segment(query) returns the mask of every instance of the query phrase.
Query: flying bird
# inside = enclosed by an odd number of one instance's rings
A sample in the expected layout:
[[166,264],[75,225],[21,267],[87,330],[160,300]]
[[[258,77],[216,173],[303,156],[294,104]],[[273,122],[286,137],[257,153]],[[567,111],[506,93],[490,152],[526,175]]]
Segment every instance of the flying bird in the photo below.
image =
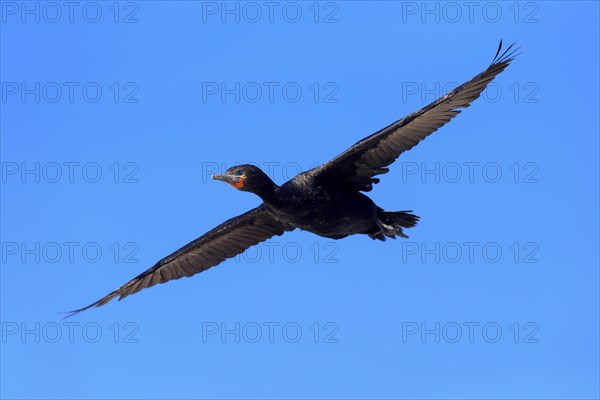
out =
[[161,260],[152,267],[101,299],[83,308],[71,311],[69,316],[94,307],[102,306],[118,296],[120,300],[143,289],[172,280],[191,276],[211,268],[257,244],[270,238],[298,228],[328,238],[339,239],[356,234],[363,234],[379,241],[398,236],[407,238],[402,228],[413,228],[420,218],[409,211],[386,211],[379,207],[366,195],[379,180],[376,176],[388,172],[388,168],[399,156],[447,123],[478,98],[487,85],[512,62],[518,54],[513,44],[503,51],[501,41],[492,63],[484,71],[427,106],[364,138],[330,161],[296,176],[279,187],[258,167],[251,165],[241,165],[230,168],[223,174],[212,175],[213,179],[225,182],[239,190],[253,193],[262,199],[261,205],[225,222]]

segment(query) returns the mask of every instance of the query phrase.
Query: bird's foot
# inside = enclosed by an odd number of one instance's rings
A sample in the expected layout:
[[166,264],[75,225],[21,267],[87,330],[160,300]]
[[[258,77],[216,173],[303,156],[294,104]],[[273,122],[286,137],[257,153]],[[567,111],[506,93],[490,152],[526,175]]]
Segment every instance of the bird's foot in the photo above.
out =
[[409,238],[403,232],[401,227],[397,225],[389,225],[382,222],[382,221],[378,219],[377,218],[376,223],[379,228],[381,233],[387,237],[395,239],[396,235],[405,238]]

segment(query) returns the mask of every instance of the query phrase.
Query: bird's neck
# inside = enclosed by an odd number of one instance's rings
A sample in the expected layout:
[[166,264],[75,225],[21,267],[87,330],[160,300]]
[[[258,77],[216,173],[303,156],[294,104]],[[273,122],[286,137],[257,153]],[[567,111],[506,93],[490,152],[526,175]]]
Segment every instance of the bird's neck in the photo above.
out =
[[259,196],[265,203],[271,204],[275,203],[276,191],[279,187],[268,177],[266,175],[260,185],[253,189],[253,193]]

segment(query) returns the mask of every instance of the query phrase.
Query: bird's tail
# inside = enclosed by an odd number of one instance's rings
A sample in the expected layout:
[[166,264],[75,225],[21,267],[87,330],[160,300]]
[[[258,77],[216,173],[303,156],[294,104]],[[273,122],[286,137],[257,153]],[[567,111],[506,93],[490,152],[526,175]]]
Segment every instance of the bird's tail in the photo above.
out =
[[412,210],[402,211],[396,211],[392,212],[380,210],[378,213],[377,228],[373,229],[368,235],[373,239],[386,240],[386,237],[393,238],[397,236],[408,238],[408,236],[404,234],[402,228],[412,228],[418,223],[419,219],[418,215],[411,214]]
[[384,221],[383,222],[390,225],[394,224],[406,228],[410,228],[414,227],[418,223],[419,219],[418,215],[410,214],[411,210],[407,211],[385,212],[383,214]]

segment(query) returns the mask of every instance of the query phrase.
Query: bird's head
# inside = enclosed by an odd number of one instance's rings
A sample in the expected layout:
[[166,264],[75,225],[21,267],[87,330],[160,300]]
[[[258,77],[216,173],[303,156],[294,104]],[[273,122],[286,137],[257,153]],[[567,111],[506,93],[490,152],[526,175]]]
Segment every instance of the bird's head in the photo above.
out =
[[239,190],[251,192],[259,194],[265,187],[270,187],[274,185],[271,179],[259,168],[253,165],[245,164],[229,168],[224,174],[215,174],[211,177],[216,180],[220,180],[228,183]]

